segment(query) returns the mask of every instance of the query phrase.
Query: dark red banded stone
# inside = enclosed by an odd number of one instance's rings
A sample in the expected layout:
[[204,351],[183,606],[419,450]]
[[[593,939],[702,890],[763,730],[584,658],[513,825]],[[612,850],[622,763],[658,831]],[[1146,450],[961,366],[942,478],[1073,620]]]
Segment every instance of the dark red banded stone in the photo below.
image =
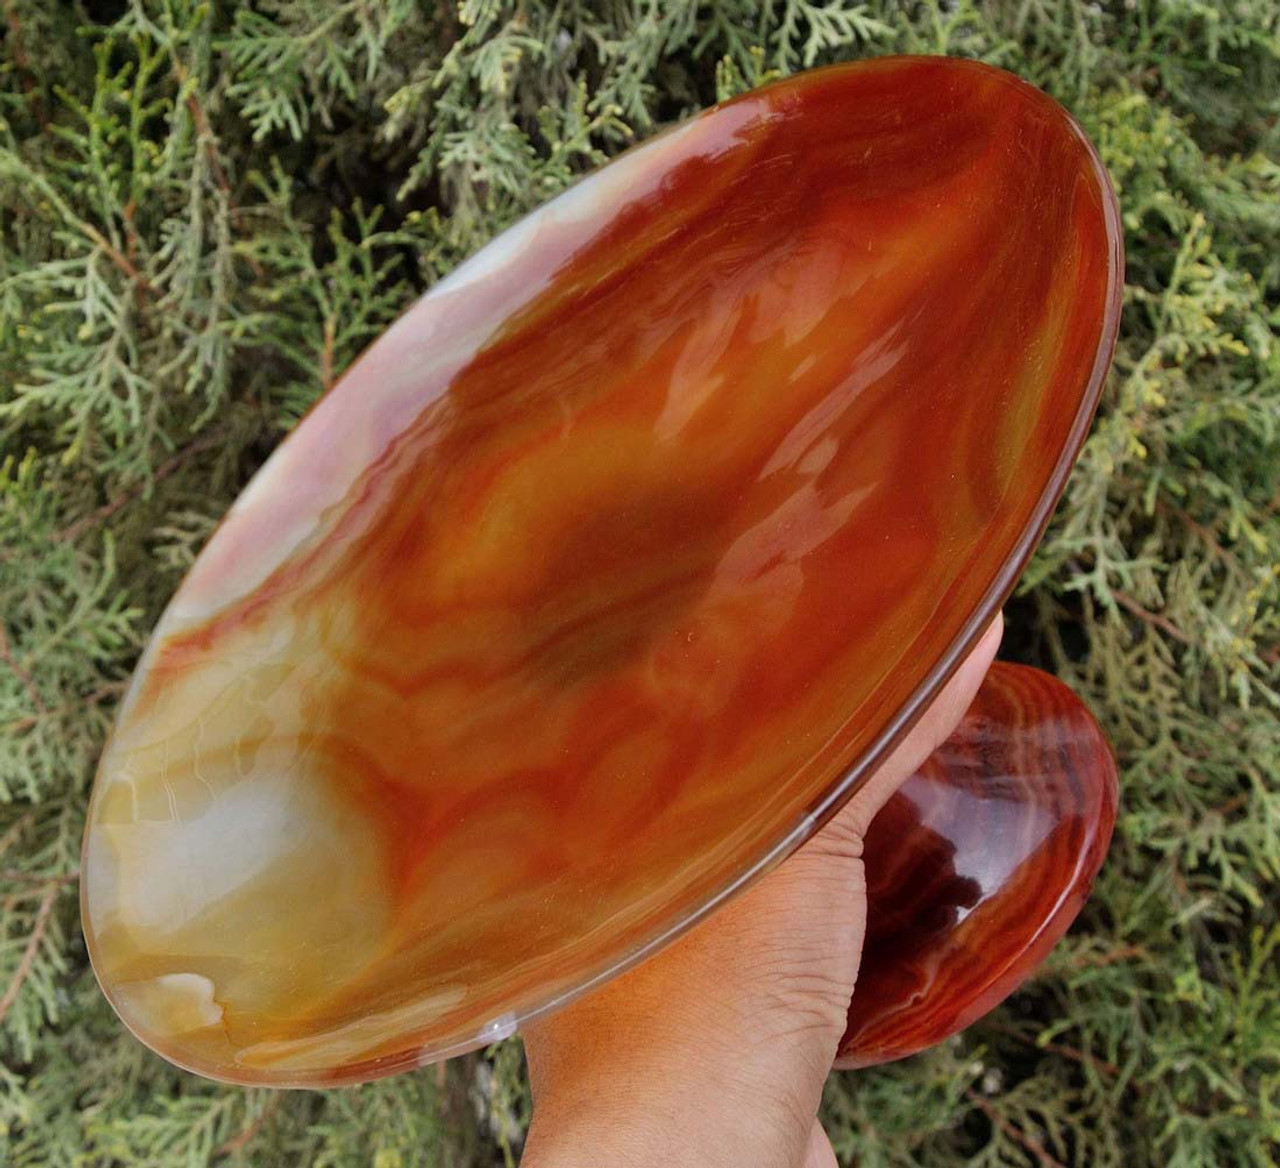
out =
[[849,1069],[899,1058],[936,1044],[988,1012],[1029,977],[1079,913],[1105,855],[1116,817],[1118,774],[1108,742],[1089,711],[1068,687],[1048,674],[1025,667],[996,662],[958,730],[897,793],[874,819],[865,844],[869,915],[863,960],[837,1065]]

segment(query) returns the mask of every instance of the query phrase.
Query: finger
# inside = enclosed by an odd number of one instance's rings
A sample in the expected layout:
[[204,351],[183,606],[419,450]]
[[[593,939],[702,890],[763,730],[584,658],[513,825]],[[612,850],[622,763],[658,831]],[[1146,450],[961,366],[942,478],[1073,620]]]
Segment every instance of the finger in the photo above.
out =
[[830,1141],[820,1123],[815,1121],[811,1129],[809,1142],[800,1168],[838,1168],[838,1161]]
[[841,838],[861,841],[875,815],[894,793],[953,732],[972,703],[999,647],[1003,630],[1003,615],[998,613],[979,641],[897,748],[823,830]]

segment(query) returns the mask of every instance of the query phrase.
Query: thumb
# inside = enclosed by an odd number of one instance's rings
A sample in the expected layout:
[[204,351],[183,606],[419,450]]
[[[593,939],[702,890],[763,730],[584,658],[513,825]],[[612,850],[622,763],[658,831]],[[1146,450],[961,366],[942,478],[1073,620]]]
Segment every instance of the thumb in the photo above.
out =
[[998,649],[1003,634],[1003,617],[998,613],[981,638],[903,740],[875,771],[864,785],[811,842],[825,840],[843,851],[852,843],[854,854],[860,854],[861,843],[874,817],[895,792],[954,731],[973,701]]

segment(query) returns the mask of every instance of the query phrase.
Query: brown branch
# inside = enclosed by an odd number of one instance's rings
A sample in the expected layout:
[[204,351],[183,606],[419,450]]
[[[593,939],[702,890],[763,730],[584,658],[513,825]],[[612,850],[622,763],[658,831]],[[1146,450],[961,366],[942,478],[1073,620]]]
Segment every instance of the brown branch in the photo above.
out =
[[1247,805],[1251,799],[1248,793],[1242,792],[1211,808],[1212,812],[1225,817]]
[[1100,1070],[1113,1077],[1120,1076],[1121,1068],[1115,1064],[1079,1049],[1063,1044],[1039,1042],[1013,1027],[993,1022],[986,1022],[986,1028],[1015,1039],[1032,1049],[1045,1051]]
[[[1189,646],[1196,644],[1195,640],[1180,629],[1171,621],[1163,615],[1151,612],[1143,606],[1132,595],[1117,589],[1111,589],[1110,594],[1119,605],[1146,623],[1163,631],[1173,639]],[[1076,577],[1084,577],[1088,575],[1083,564],[1078,559],[1070,559],[1067,564]]]
[[197,130],[198,136],[203,143],[213,177],[216,184],[224,194],[230,196],[230,186],[218,152],[216,139],[212,133],[203,107],[194,91],[185,101]]
[[0,880],[25,881],[43,884],[58,885],[79,879],[79,869],[51,877],[28,872],[20,869],[0,869]]
[[65,883],[79,879],[79,869],[53,877],[34,876],[19,869],[6,869],[0,876],[18,883],[25,881],[27,887],[9,892],[0,903],[0,910],[7,913],[23,902],[40,897],[51,889],[55,891]]
[[18,662],[11,649],[5,626],[0,622],[0,661],[4,662],[18,678],[24,687],[38,715],[47,715],[48,709],[31,674]]
[[136,202],[131,198],[123,208],[122,217],[126,233],[127,242],[126,247],[126,258],[136,267],[136,259],[139,249],[139,238],[135,224],[136,210]]
[[1150,954],[1144,947],[1132,945],[1120,947],[1107,953],[1094,957],[1086,955],[1077,956],[1069,962],[1070,967],[1075,969],[1088,968],[1099,968],[1136,958],[1149,958]]
[[33,809],[20,816],[0,838],[0,856],[4,855],[10,847],[35,820],[35,810]]
[[214,1159],[233,1155],[241,1150],[256,1137],[280,1105],[284,1097],[283,1093],[277,1092],[265,1105],[257,1117],[241,1131],[215,1148],[212,1154]]
[[53,906],[62,883],[57,880],[52,882],[38,909],[32,931],[17,967],[4,994],[0,999],[0,1025],[2,1025],[34,965],[40,945],[46,932]]
[[460,30],[454,5],[450,0],[441,0],[436,6],[436,12],[440,20],[440,31],[437,39],[438,47],[443,54],[447,54],[459,38]]
[[161,482],[179,469],[193,457],[223,440],[225,433],[222,429],[217,429],[190,442],[158,467],[150,479],[138,482],[115,496],[96,510],[76,521],[56,534],[54,538],[60,542],[72,542],[87,531],[107,520],[139,496],[149,484]]
[[1156,506],[1158,510],[1176,518],[1202,541],[1208,550],[1242,576],[1247,575],[1235,554],[1222,546],[1214,532],[1209,528],[1195,519],[1182,508],[1162,498],[1157,500]]
[[95,705],[99,702],[120,692],[125,683],[113,682],[99,687],[84,697],[47,711],[42,715],[28,715],[9,724],[8,731],[12,734],[19,734],[31,729],[41,721],[42,717],[57,718],[70,713],[82,711]]
[[77,219],[76,221],[82,232],[104,252],[108,257],[136,286],[140,294],[151,295],[155,293],[155,287],[147,277],[142,274],[129,258],[117,248],[95,227],[86,221]]
[[966,1098],[984,1114],[992,1124],[1031,1155],[1044,1168],[1066,1168],[1063,1164],[1046,1150],[1043,1145],[1024,1132],[1008,1120],[988,1101],[984,1099],[972,1087],[965,1091]]
[[[197,139],[203,146],[214,182],[226,199],[232,224],[238,229],[242,226],[241,209],[232,203],[230,184],[220,156],[217,136],[213,131],[205,108],[194,88],[184,101],[196,131]],[[173,74],[181,88],[190,75],[184,64],[175,58],[173,65]],[[258,260],[251,255],[246,258],[250,266],[258,277],[264,277],[264,270]]]
[[31,103],[33,113],[42,130],[48,129],[49,121],[39,94],[34,73],[31,69],[22,41],[20,20],[12,0],[6,0],[5,13],[11,58],[20,74],[24,94]]
[[[216,137],[213,133],[205,110],[194,88],[184,101],[196,130],[197,138],[205,151],[215,183],[224,194],[230,195],[230,186],[220,158]],[[185,85],[190,75],[184,64],[175,57],[173,63],[173,74],[180,88]]]
[[321,356],[321,379],[323,390],[326,394],[332,387],[334,382],[334,351],[336,331],[336,318],[330,313],[324,320],[324,338]]
[[1185,645],[1194,645],[1196,641],[1181,630],[1167,618],[1144,608],[1136,599],[1123,591],[1112,589],[1111,594],[1120,605],[1146,623],[1161,630],[1173,639]]

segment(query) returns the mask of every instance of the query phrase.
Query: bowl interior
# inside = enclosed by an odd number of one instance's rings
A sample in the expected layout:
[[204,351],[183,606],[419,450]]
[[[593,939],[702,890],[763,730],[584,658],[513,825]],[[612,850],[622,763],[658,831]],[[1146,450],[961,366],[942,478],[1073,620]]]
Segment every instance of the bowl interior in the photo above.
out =
[[498,238],[410,309],[311,412],[245,490],[166,611],[135,678],[98,774],[85,845],[82,916],[95,968],[111,1001],[138,1036],[177,1064],[244,1083],[326,1084],[386,1074],[489,1041],[654,950],[785,855],[840,805],[917,717],[1005,598],[1047,520],[1087,428],[1115,341],[1122,265],[1114,199],[1096,155],[1066,112],[1033,87],[990,67],[938,58],[892,58],[806,73],[713,109],[614,161]]

